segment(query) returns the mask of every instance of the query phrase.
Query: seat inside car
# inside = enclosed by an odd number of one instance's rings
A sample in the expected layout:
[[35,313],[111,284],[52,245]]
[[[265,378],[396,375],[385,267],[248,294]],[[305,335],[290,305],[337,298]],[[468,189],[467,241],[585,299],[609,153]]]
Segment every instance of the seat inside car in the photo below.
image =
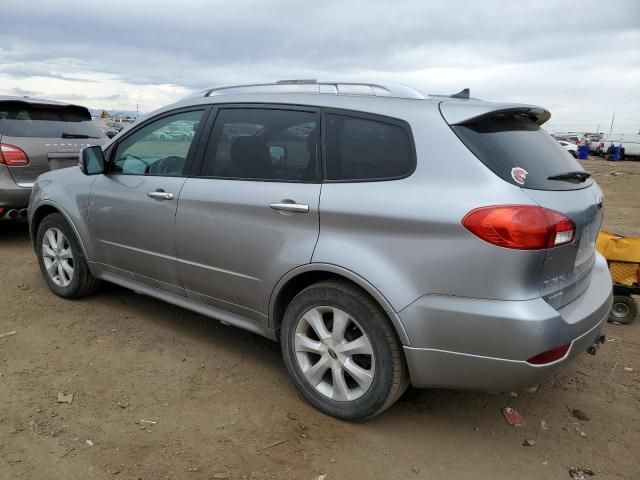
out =
[[231,146],[230,157],[233,168],[233,176],[245,178],[273,178],[273,174],[271,166],[271,158],[267,143],[258,137],[252,136],[241,136],[236,139]]

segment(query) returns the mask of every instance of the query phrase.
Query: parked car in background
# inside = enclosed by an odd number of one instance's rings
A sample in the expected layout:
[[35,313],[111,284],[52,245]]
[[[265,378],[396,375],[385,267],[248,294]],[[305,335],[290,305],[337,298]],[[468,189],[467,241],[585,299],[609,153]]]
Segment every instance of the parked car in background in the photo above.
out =
[[588,140],[589,148],[590,152],[594,154],[599,155],[602,153],[603,144],[602,143],[602,135],[598,135],[596,136],[592,136],[587,139]]
[[562,140],[558,140],[558,143],[570,154],[575,158],[576,157],[577,157],[578,150],[578,146],[576,144]]
[[610,147],[615,146],[613,147],[621,146],[621,152],[623,157],[636,157],[640,156],[640,135],[638,134],[610,133],[603,136],[601,143],[602,152],[606,154],[606,153]]
[[107,138],[93,123],[89,112],[85,107],[46,100],[20,97],[0,96],[0,219],[26,217],[26,209],[33,184],[38,175],[50,170],[77,165],[80,148],[91,145],[100,145],[106,142]]
[[121,129],[114,128],[110,123],[113,122],[108,122],[100,118],[94,118],[93,121],[97,128],[101,130],[108,138],[112,138],[119,133]]
[[560,133],[556,132],[551,135],[558,140],[563,140],[577,145],[581,145],[585,144],[586,138],[586,133],[570,132],[566,132]]
[[[582,166],[539,126],[551,116],[544,108],[521,104],[489,103],[470,98],[466,90],[452,97],[426,97],[406,86],[305,81],[209,89],[153,113],[103,146],[84,148],[79,168],[46,173],[36,181],[29,209],[30,233],[44,280],[56,295],[74,299],[94,292],[102,279],[280,341],[284,363],[296,387],[309,402],[325,413],[349,420],[370,418],[395,403],[411,381],[414,386],[510,391],[535,388],[587,348],[594,353],[611,306],[612,286],[607,263],[593,248],[602,219],[602,191]],[[167,141],[156,132],[194,132],[186,139]]]

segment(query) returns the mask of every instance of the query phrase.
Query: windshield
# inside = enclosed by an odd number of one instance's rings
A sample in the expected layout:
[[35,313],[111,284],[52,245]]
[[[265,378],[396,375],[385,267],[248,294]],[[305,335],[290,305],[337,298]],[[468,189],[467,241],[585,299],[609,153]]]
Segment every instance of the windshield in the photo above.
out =
[[532,120],[522,115],[514,114],[499,114],[491,116],[484,116],[466,123],[453,126],[453,130],[461,140],[486,166],[503,179],[522,188],[541,190],[572,190],[587,187],[593,183],[590,179],[578,184],[565,181],[549,180],[549,176],[554,176],[574,171],[583,171],[581,164],[575,159],[552,137]]
[[8,102],[0,102],[0,134],[12,137],[63,138],[104,138],[104,134],[93,124],[89,111],[85,107],[60,105],[33,104],[19,101],[10,101]]

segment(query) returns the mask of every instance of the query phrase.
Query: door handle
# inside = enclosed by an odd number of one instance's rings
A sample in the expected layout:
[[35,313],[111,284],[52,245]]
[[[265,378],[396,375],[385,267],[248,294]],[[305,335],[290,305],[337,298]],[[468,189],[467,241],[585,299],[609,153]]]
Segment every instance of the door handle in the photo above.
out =
[[149,197],[160,200],[172,200],[174,197],[173,193],[166,192],[162,191],[152,191],[147,194]]
[[309,213],[309,206],[305,204],[298,204],[293,202],[289,202],[283,201],[284,202],[273,203],[268,206],[273,209],[279,211],[298,213]]

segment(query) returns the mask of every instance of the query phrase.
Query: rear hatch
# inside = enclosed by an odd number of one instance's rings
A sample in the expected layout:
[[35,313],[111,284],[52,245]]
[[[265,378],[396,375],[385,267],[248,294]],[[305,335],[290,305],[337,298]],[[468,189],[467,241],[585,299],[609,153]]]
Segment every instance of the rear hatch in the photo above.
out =
[[89,145],[101,145],[109,139],[92,123],[90,112],[84,107],[64,104],[11,99],[13,100],[0,100],[0,143],[6,151],[11,151],[15,157],[16,148],[23,152],[27,160],[18,162],[4,161],[13,179],[18,185],[27,187],[31,185],[40,174],[50,170],[77,165],[79,149]]
[[559,212],[572,220],[575,225],[575,237],[571,243],[547,249],[543,263],[538,271],[532,271],[531,275],[539,277],[540,293],[553,308],[560,308],[578,297],[587,287],[595,259],[595,242],[602,220],[602,192],[584,170],[580,163],[564,150],[561,145],[539,126],[551,117],[546,110],[532,106],[497,105],[484,102],[472,102],[456,101],[441,103],[441,112],[455,133],[474,155],[500,178],[520,188],[539,206]]

